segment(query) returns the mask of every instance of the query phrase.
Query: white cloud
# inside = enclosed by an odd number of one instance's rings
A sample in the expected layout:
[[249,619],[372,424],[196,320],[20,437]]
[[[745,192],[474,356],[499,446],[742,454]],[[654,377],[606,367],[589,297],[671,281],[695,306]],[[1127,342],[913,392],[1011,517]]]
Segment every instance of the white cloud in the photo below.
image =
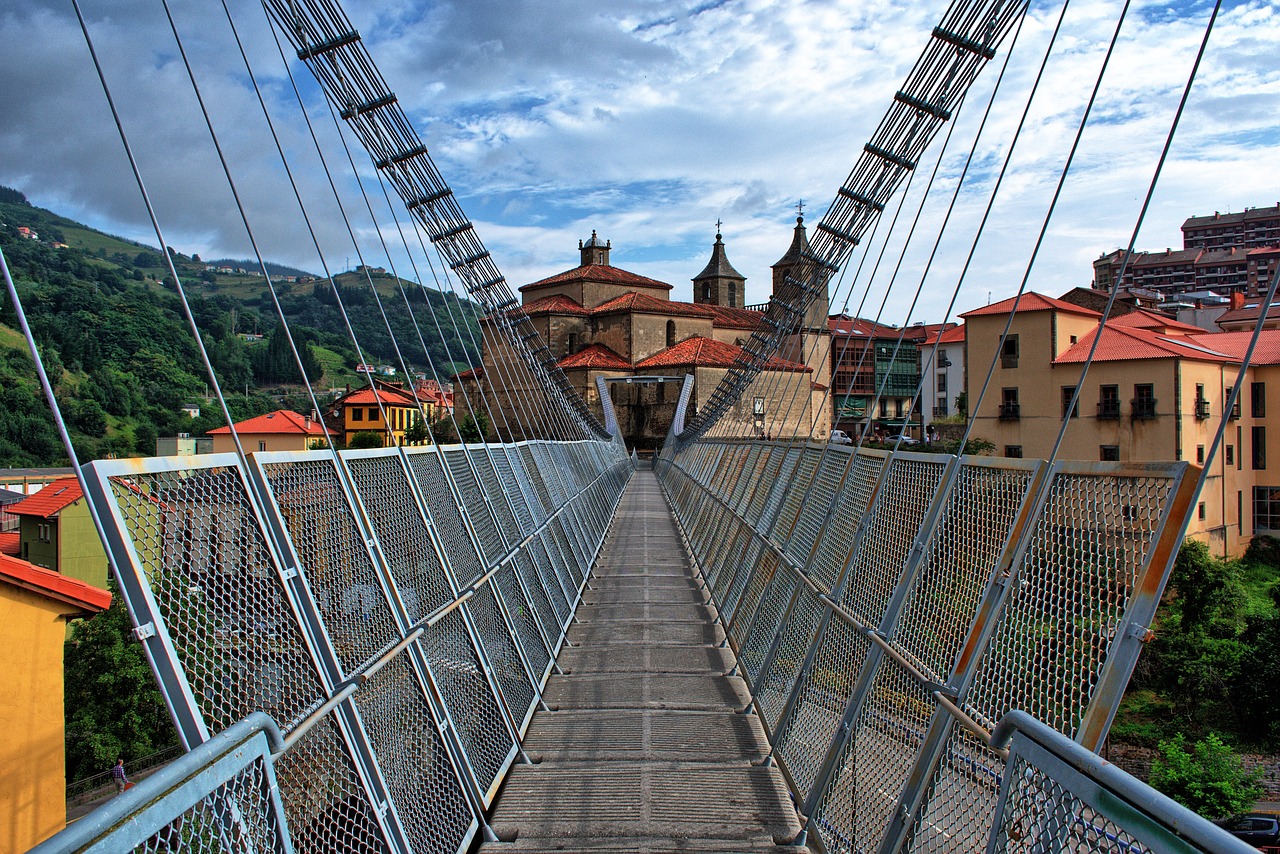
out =
[[[748,299],[766,298],[770,267],[790,241],[795,202],[804,197],[810,225],[818,220],[920,52],[942,6],[861,0],[734,0],[722,3],[554,0],[534,4],[480,0],[427,3],[349,3],[354,23],[513,287],[575,264],[577,241],[596,229],[615,244],[614,262],[674,284],[682,297],[709,253],[716,218],[723,218],[730,259],[748,278]],[[34,200],[113,231],[153,241],[77,29],[62,3],[32,3],[0,14],[0,73],[8,83],[0,97],[0,181],[24,189]],[[1207,15],[1205,3],[1135,3],[1030,286],[1053,294],[1090,281],[1089,260],[1127,240]],[[1187,215],[1280,201],[1280,180],[1275,173],[1280,70],[1274,61],[1280,18],[1276,3],[1245,2],[1224,10],[1139,246],[1174,245]],[[171,244],[209,257],[247,254],[247,243],[164,21],[151,3],[88,4],[90,23]],[[968,280],[959,310],[1011,293],[1017,285],[1120,6],[1102,1],[1074,3]],[[219,5],[180,8],[178,21],[261,246],[270,258],[319,269]],[[1028,21],[980,151],[979,167],[962,197],[914,319],[940,319],[1019,116],[1057,10],[1039,8]],[[331,262],[353,254],[258,8],[237,3],[236,18]],[[945,208],[946,194],[936,191],[889,300],[885,319],[901,320]],[[954,183],[997,69],[984,72],[961,116],[942,175]],[[346,158],[304,72],[303,83],[331,166],[341,172]],[[360,234],[372,228],[349,178],[339,179],[347,210]],[[875,287],[882,287],[897,258],[894,239]],[[365,257],[376,264],[376,240]]]

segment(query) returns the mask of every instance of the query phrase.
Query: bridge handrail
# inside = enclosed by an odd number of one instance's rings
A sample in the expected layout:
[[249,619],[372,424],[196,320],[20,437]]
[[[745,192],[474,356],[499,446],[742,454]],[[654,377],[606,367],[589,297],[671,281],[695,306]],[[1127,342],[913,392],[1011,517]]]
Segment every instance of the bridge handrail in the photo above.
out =
[[[210,800],[217,791],[253,765],[261,763],[263,778],[258,804],[273,815],[274,851],[283,854],[292,853],[283,807],[275,781],[273,755],[286,749],[283,734],[276,722],[264,712],[253,712],[118,796],[31,850],[33,854],[64,854],[68,852],[104,852],[130,850],[146,842],[200,802]],[[242,802],[237,809],[243,810],[248,806]]]
[[[1228,854],[1248,854],[1257,850],[1028,714],[1015,710],[1002,717],[992,732],[992,747],[1009,749],[1009,758],[987,851],[991,854],[1008,849],[1014,835],[1009,828],[1033,806],[1040,832],[1066,835],[1076,831],[1067,826],[1052,827],[1054,818],[1067,817],[1067,823],[1079,825],[1090,835],[1109,838],[1119,846],[1111,850],[1146,851],[1186,851],[1188,843],[1200,849]],[[1023,798],[1013,805],[1014,789],[1040,786],[1045,777],[1060,792],[1037,799]],[[1109,827],[1119,828],[1134,842],[1119,840]],[[1019,838],[1026,839],[1024,826]]]

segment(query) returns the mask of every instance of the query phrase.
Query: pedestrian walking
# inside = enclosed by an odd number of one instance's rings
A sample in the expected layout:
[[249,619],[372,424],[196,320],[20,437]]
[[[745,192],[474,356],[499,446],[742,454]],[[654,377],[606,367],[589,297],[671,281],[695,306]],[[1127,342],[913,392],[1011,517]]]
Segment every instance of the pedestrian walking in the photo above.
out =
[[129,785],[126,775],[123,763],[123,759],[119,758],[116,764],[112,767],[111,772],[112,778],[118,793],[123,793]]

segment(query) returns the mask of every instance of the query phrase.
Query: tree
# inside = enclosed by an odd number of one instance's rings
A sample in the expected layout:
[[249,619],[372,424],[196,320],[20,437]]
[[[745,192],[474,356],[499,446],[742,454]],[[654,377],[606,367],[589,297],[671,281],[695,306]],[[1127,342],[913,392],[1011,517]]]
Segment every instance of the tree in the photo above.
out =
[[1231,816],[1248,810],[1263,793],[1260,783],[1263,770],[1246,771],[1239,756],[1214,733],[1194,743],[1188,753],[1184,734],[1179,733],[1172,739],[1159,743],[1159,754],[1153,761],[1150,780],[1152,786],[1192,810],[1207,818],[1214,819]]
[[489,432],[489,422],[486,414],[482,411],[468,414],[459,426],[459,433],[463,443],[476,443],[484,441]]
[[426,443],[430,437],[425,421],[420,415],[415,414],[413,422],[406,430],[404,434],[404,443],[408,445],[421,445]]
[[107,770],[121,756],[128,762],[144,757],[177,742],[176,733],[140,645],[132,633],[132,624],[112,577],[108,578],[108,589],[113,593],[112,604],[106,611],[90,619],[75,622],[64,652],[64,690],[66,725],[66,769],[69,782]]
[[347,443],[348,449],[372,449],[385,447],[385,443],[384,434],[372,431],[359,431]]
[[955,399],[955,407],[962,417],[967,418],[968,413],[967,404],[967,392],[960,392]]

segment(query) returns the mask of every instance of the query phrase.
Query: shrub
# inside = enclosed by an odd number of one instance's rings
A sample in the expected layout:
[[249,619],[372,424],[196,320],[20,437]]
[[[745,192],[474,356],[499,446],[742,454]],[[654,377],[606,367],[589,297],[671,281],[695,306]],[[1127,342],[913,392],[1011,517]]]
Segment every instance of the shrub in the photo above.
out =
[[1152,786],[1190,809],[1210,819],[1227,817],[1249,810],[1263,792],[1260,782],[1262,770],[1246,771],[1239,756],[1213,732],[1193,744],[1189,753],[1184,735],[1180,733],[1172,739],[1159,743],[1159,754],[1153,761],[1150,780]]

